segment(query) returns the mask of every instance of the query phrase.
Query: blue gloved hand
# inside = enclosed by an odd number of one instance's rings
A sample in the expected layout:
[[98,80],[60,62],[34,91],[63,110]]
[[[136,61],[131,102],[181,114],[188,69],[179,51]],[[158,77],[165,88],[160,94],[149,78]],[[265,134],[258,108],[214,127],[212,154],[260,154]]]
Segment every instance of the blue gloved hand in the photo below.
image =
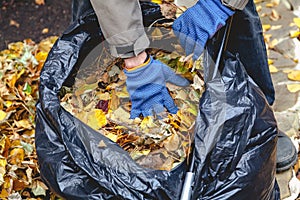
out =
[[189,55],[193,53],[193,59],[196,60],[202,53],[208,39],[212,37],[221,27],[225,25],[226,21],[230,16],[234,14],[234,11],[222,4],[220,0],[199,0],[194,6],[187,9],[179,18],[175,20],[172,27],[176,36],[179,38],[181,46],[185,49],[186,54]]
[[178,109],[168,91],[166,87],[166,82],[169,82],[178,86],[184,87],[189,85],[189,81],[177,74],[170,68],[166,65],[157,60],[155,60],[150,56],[149,60],[147,61],[145,65],[139,68],[131,70],[124,69],[124,73],[126,74],[127,78],[126,83],[132,105],[131,109],[130,118],[133,119],[140,116],[141,113],[144,116],[150,116],[155,113],[159,113],[164,111],[164,106],[170,113],[177,114]]

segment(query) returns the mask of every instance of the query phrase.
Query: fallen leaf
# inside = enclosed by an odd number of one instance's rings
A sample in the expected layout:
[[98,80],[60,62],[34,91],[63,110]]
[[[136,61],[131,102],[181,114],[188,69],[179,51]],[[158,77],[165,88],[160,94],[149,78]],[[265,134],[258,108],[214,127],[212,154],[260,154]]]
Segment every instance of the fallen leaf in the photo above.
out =
[[4,120],[6,118],[7,114],[7,113],[1,110],[0,111],[0,121]]
[[26,183],[22,180],[13,180],[13,190],[17,191],[24,190],[26,187]]
[[201,90],[202,89],[204,85],[204,81],[201,79],[199,79],[201,78],[197,75],[194,76],[193,84],[190,85],[196,90],[199,90],[197,89]]
[[105,136],[114,142],[116,142],[118,138],[118,136],[112,133],[109,133],[106,135]]
[[44,28],[42,31],[42,34],[46,34],[50,31],[49,30],[48,28]]
[[167,150],[168,151],[172,152],[173,151],[177,150],[180,144],[180,139],[177,134],[173,134],[164,142],[164,146]]
[[300,81],[300,71],[298,70],[293,70],[295,71],[291,71],[288,75],[288,78],[291,80],[296,81]]
[[291,93],[295,93],[299,91],[300,91],[300,84],[289,84],[288,83],[287,88]]
[[43,182],[39,181],[34,181],[32,188],[32,191],[35,196],[41,196],[39,195],[45,196],[46,194],[46,190],[48,189]]
[[292,38],[296,38],[300,36],[300,31],[297,31],[294,30],[290,31],[290,37]]
[[89,112],[87,120],[87,124],[94,129],[97,130],[101,128],[107,124],[107,120],[104,112],[100,109],[95,109],[90,112]]
[[9,159],[10,164],[16,165],[21,163],[24,160],[25,154],[24,150],[21,148],[13,148],[15,149],[11,150],[10,155],[10,161]]
[[1,187],[4,182],[5,182],[4,179],[4,175],[6,174],[6,170],[7,160],[4,158],[0,158],[0,185]]
[[277,21],[281,18],[278,12],[279,11],[277,11],[274,9],[273,8],[270,16],[270,19],[273,21]]
[[38,5],[45,5],[45,1],[43,0],[35,0],[35,3]]
[[23,119],[19,121],[15,121],[16,126],[19,128],[31,129],[32,128],[32,124],[30,123],[28,119]]
[[14,20],[10,20],[9,26],[10,24],[10,26],[14,26],[18,28],[19,28],[20,24]]
[[300,28],[300,18],[294,18],[293,20],[296,25]]
[[272,65],[269,65],[270,74],[271,73],[275,73],[279,71],[275,66],[271,64]]
[[263,25],[262,26],[264,32],[265,32],[271,29],[271,25],[269,24],[265,24]]
[[159,4],[163,3],[162,2],[162,0],[151,0],[151,2]]
[[155,40],[161,40],[163,37],[163,35],[160,29],[159,28],[155,28],[151,34],[152,38]]
[[101,140],[98,145],[99,148],[103,148],[107,147],[107,146],[103,140]]

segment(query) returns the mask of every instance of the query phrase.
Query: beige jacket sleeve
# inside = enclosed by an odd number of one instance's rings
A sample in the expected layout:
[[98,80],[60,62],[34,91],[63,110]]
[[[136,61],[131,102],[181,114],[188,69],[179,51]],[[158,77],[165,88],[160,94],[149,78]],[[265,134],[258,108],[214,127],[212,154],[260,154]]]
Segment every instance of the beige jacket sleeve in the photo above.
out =
[[97,16],[101,29],[106,39],[110,46],[110,50],[112,55],[116,57],[128,58],[137,55],[143,51],[148,47],[150,43],[145,31],[143,24],[141,7],[138,0],[110,0],[106,1],[102,0],[90,0],[94,10]]

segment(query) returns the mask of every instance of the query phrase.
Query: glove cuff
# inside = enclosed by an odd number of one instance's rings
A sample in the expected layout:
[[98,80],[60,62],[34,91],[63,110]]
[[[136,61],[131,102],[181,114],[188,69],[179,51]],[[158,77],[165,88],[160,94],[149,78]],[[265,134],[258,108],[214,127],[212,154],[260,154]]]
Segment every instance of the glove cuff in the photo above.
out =
[[127,68],[125,65],[124,68],[127,72],[131,72],[141,68],[149,64],[151,60],[150,57],[150,56],[147,52],[147,56],[145,60],[142,64],[132,68]]

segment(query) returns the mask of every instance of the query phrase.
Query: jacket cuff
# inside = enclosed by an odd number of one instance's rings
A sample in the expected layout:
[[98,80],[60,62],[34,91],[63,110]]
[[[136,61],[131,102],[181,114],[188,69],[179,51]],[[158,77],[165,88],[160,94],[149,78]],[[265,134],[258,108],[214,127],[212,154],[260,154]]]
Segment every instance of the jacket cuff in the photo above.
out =
[[137,40],[132,43],[134,44],[128,45],[129,44],[123,45],[116,45],[110,44],[110,51],[112,56],[116,57],[127,58],[136,56],[142,52],[149,47],[150,43],[150,42],[145,32],[144,34],[140,36]]
[[221,0],[222,4],[231,8],[232,9],[243,10],[248,2],[250,0]]

